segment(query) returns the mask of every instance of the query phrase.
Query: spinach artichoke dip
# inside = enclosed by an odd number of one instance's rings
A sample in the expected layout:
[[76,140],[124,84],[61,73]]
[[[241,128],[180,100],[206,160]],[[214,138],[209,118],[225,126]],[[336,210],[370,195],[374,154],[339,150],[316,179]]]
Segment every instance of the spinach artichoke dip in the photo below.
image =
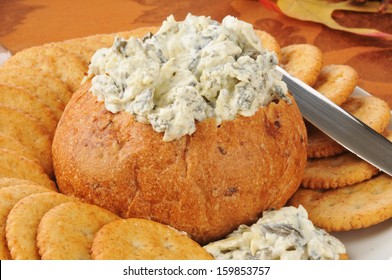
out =
[[262,106],[267,106],[272,100],[283,99],[287,100],[287,87],[274,68],[278,62],[275,53],[264,50],[251,25],[230,16],[225,17],[221,24],[207,17],[188,15],[183,22],[177,22],[172,15],[166,19],[156,34],[148,34],[142,39],[132,37],[127,40],[117,37],[112,47],[98,50],[92,58],[87,77],[93,77],[91,91],[100,101],[104,101],[106,109],[113,113],[125,111],[134,115],[137,121],[151,124],[155,131],[164,133],[163,141],[170,141],[195,132],[196,128],[195,122],[214,117],[218,126],[225,120],[233,120],[237,114],[244,116],[251,116]]
[[284,260],[315,260],[338,259],[340,254],[346,254],[345,246],[337,239],[322,229],[315,227],[309,219],[306,211],[301,205],[297,208],[291,206],[275,210],[265,211],[262,217],[254,224],[250,226],[242,225],[225,239],[210,243],[203,247],[216,259],[226,260],[231,259],[242,260],[247,259],[254,260],[256,259],[269,260],[279,259]]

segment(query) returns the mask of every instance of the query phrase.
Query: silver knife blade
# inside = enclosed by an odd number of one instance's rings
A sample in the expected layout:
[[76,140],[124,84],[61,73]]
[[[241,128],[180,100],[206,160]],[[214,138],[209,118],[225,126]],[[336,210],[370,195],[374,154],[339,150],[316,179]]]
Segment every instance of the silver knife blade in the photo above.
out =
[[391,176],[392,176],[392,142],[343,109],[332,102],[320,93],[300,80],[292,76],[279,66],[277,66],[277,71],[283,74],[283,80],[287,85],[289,90],[293,95],[298,106],[304,118],[347,149],[369,163]]

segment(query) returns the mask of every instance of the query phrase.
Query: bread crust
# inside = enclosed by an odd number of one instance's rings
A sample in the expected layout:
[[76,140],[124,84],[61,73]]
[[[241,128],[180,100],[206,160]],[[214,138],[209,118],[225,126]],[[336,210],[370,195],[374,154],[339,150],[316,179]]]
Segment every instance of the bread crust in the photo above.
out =
[[196,241],[203,244],[223,237],[242,224],[250,224],[257,220],[264,210],[282,207],[297,189],[301,181],[306,161],[306,130],[299,110],[293,99],[291,105],[282,100],[262,108],[252,117],[238,116],[234,121],[225,121],[217,128],[215,120],[210,119],[197,123],[196,133],[170,142],[163,142],[161,133],[154,132],[151,125],[137,122],[131,114],[124,112],[113,114],[106,110],[103,104],[89,90],[91,83],[87,81],[73,96],[66,108],[58,125],[52,146],[54,167],[58,185],[61,192],[78,197],[87,202],[96,204],[109,210],[124,218],[131,217],[146,218],[170,225],[179,230],[185,231]]

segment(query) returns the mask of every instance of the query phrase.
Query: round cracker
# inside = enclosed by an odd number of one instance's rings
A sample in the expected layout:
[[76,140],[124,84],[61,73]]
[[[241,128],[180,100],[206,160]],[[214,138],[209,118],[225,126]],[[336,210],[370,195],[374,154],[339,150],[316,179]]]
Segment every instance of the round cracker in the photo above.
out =
[[377,168],[361,159],[349,152],[347,152],[340,155],[331,157],[316,159],[312,159],[308,160],[305,170],[302,182],[302,186],[305,188],[320,189],[338,188],[357,183],[369,179],[380,172]]
[[38,227],[37,240],[37,245],[42,259],[63,260],[74,260],[91,259],[90,251],[94,236],[98,230],[106,224],[120,218],[109,211],[94,205],[80,202],[68,202],[55,207],[48,211],[43,217]]
[[[380,172],[377,168],[371,165],[359,158],[349,152],[348,152],[341,155],[319,159],[308,160],[302,183],[303,188],[318,188],[325,189],[341,187],[361,182],[365,180],[369,179]],[[387,129],[382,133],[388,140],[392,141],[392,130]]]
[[[16,65],[9,64],[7,67],[3,66],[0,69],[0,79],[6,79],[6,80],[10,79],[19,85],[20,82],[19,79],[23,80],[25,76],[32,77],[35,82],[39,84],[43,84],[46,89],[55,95],[55,99],[61,102],[64,107],[69,101],[72,96],[72,92],[68,88],[61,80],[52,74],[45,72],[41,69],[32,67],[23,67]],[[35,93],[41,96],[42,93]],[[13,78],[7,78],[11,76]]]
[[6,221],[9,213],[15,204],[22,198],[34,193],[48,192],[49,190],[41,186],[29,185],[22,185],[20,186],[12,186],[5,188],[0,189],[0,259],[3,260],[10,259],[11,257],[9,250],[7,246],[5,230],[6,225]]
[[9,187],[9,186],[26,185],[39,185],[39,184],[30,180],[20,179],[21,178],[5,177],[1,177],[0,180],[0,188]]
[[[387,103],[381,99],[373,96],[351,96],[340,106],[345,110],[366,124],[380,134],[388,127],[391,117],[390,109]],[[342,153],[347,150],[328,136],[313,126],[311,125],[307,125],[308,135],[308,141],[307,154],[309,158],[317,158],[334,156]]]
[[48,130],[33,118],[22,112],[0,105],[0,131],[1,133],[16,139],[34,155],[39,161],[41,165],[49,176],[53,176],[53,170],[51,152],[51,147],[52,139]]
[[168,226],[150,220],[142,219],[130,218],[113,222],[108,224],[98,231],[94,239],[92,247],[92,255],[94,259],[109,260],[117,259],[118,260],[165,260],[169,260],[186,259],[190,260],[203,259],[205,260],[212,259],[211,255],[197,243],[191,239],[184,233],[178,231]]
[[66,84],[73,93],[78,89],[87,69],[79,57],[66,51],[59,47],[52,45],[47,46],[38,46],[29,48],[17,53],[4,63],[5,68],[11,65],[21,67],[30,67],[42,69],[44,72],[53,74]]
[[6,237],[7,243],[12,259],[19,260],[36,260],[40,259],[36,242],[37,236],[37,228],[44,214],[54,207],[63,203],[77,201],[77,199],[73,197],[54,192],[46,192],[44,193],[32,194],[18,201],[9,213],[6,224]]
[[[106,47],[110,47],[114,41],[114,35],[108,34],[95,34],[97,35],[85,36],[87,37],[76,38],[59,42],[51,43],[44,46],[50,45],[59,47],[63,49],[68,52],[78,56],[87,68],[89,64],[92,56],[96,51],[98,49]],[[105,36],[110,37],[110,42],[104,42],[100,39]]]
[[277,41],[272,35],[264,31],[260,30],[255,30],[255,32],[259,38],[262,44],[263,48],[264,48],[269,51],[273,52],[277,55],[278,61],[281,61],[282,56],[279,43]]
[[322,190],[313,190],[300,188],[292,197],[287,204],[297,207],[301,204],[307,211],[310,219],[315,225],[328,231],[344,231],[368,227],[386,220],[392,217],[392,178],[383,173],[378,176],[366,181],[342,188],[324,191]]
[[88,41],[87,37],[82,37],[84,38],[76,38],[60,42],[51,43],[44,46],[48,46],[50,45],[59,47],[63,49],[67,52],[77,56],[79,57],[81,61],[85,66],[87,68],[90,62],[91,58],[95,51],[88,43]]
[[51,136],[53,136],[57,125],[57,121],[54,115],[50,109],[40,101],[37,97],[33,95],[28,91],[24,89],[4,84],[0,84],[0,104],[7,107],[16,109],[20,111],[25,113],[34,118],[42,124],[49,132]]
[[42,167],[38,163],[27,158],[13,151],[5,149],[0,149],[0,177],[10,177],[23,179],[32,181],[38,184],[51,190],[58,190],[55,184],[44,171]]
[[381,133],[388,127],[391,117],[391,110],[388,104],[383,100],[377,97],[370,95],[366,96],[351,96],[343,103],[341,107],[369,126],[377,132]]
[[28,91],[28,92],[36,97],[42,103],[48,107],[54,116],[57,122],[58,122],[61,116],[65,106],[61,102],[57,97],[56,93],[51,90],[47,85],[47,82],[43,80],[33,76],[23,75],[15,75],[9,72],[2,73],[0,72],[0,83],[2,83],[21,88]]
[[334,140],[321,131],[317,128],[310,124],[306,126],[307,128],[308,139],[307,152],[307,158],[321,158],[333,156],[341,154],[347,150]]
[[313,86],[317,79],[321,70],[323,63],[323,55],[320,49],[314,45],[306,44],[293,44],[281,48],[281,66],[289,73],[293,76],[301,80],[308,85]]
[[340,105],[344,103],[354,90],[358,82],[358,75],[355,69],[347,65],[342,65],[332,64],[323,67],[313,87],[334,103]]
[[24,146],[16,139],[12,137],[0,133],[0,147],[1,149],[5,149],[13,151],[31,160],[35,161],[39,163],[39,161],[38,160],[30,150]]

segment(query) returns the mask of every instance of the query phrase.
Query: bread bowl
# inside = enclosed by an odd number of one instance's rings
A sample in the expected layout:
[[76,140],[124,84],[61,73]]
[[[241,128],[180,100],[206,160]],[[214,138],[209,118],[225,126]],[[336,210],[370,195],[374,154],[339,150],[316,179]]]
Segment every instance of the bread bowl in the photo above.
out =
[[67,106],[58,125],[52,146],[53,162],[57,183],[62,193],[79,197],[85,201],[99,205],[123,217],[148,218],[171,226],[186,233],[199,243],[204,244],[226,236],[241,224],[249,224],[255,222],[266,209],[280,209],[298,188],[305,168],[307,136],[303,120],[295,101],[288,92],[284,96],[277,94],[264,106],[260,106],[249,116],[238,114],[232,119],[217,121],[215,117],[207,116],[204,120],[194,120],[194,131],[169,139],[163,137],[164,133],[158,132],[148,123],[139,121],[135,115],[123,110],[112,112],[107,107],[106,100],[91,91],[95,78],[87,80],[73,96]]

